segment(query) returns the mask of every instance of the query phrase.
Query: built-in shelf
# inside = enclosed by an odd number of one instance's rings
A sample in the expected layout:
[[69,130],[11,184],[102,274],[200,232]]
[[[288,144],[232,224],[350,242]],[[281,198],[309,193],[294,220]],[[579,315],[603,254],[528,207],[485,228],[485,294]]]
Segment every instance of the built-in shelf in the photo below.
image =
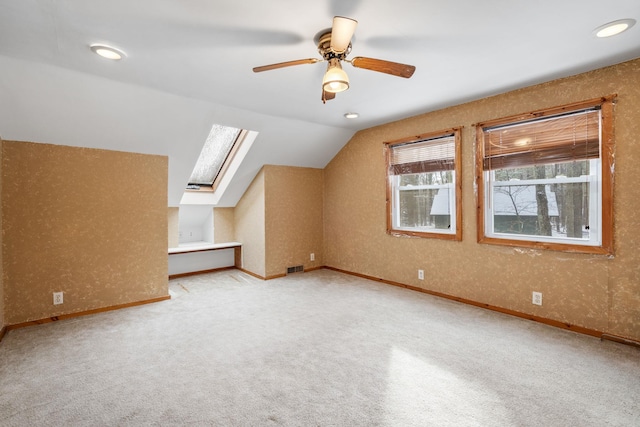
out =
[[242,268],[242,244],[238,242],[215,243],[197,242],[192,243],[182,244],[180,246],[168,249],[169,261],[169,277],[173,278],[187,275],[203,273],[231,267]]

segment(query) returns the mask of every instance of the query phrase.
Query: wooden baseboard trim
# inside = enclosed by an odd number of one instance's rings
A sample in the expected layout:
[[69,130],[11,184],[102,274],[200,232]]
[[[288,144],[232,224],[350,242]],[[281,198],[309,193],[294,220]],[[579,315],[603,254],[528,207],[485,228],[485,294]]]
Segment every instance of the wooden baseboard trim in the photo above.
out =
[[604,333],[603,335],[602,333],[601,339],[604,340],[611,341],[636,347],[640,348],[640,341],[638,341],[618,336]]
[[5,326],[4,325],[1,329],[0,327],[0,343],[6,334],[8,330],[9,329]]
[[586,335],[618,342],[623,344],[636,345],[636,341],[625,338],[606,334],[602,331],[596,330],[551,319],[524,313],[513,310],[471,300],[421,288],[396,282],[374,277],[337,268],[326,266],[324,268],[335,271],[379,282],[435,296],[478,307],[529,320]]
[[111,306],[74,313],[67,314],[36,320],[6,326],[6,330],[12,330],[30,326],[39,325],[78,317],[106,312],[143,305],[168,300],[172,297],[169,295],[146,300],[145,300]]
[[192,272],[182,273],[170,275],[168,276],[169,280],[178,278],[191,276],[210,273],[228,270],[235,269],[237,268],[234,266],[230,266],[228,267],[222,267],[213,269],[196,271]]
[[[238,269],[245,273],[258,279],[267,281],[270,280],[285,277],[288,275],[286,274],[280,274],[268,276],[264,277],[252,272],[247,270],[243,268],[238,268]],[[308,269],[305,269],[304,272],[308,272],[326,268],[323,266],[319,267],[316,267]]]
[[238,270],[242,271],[242,272],[247,274],[258,279],[262,280],[266,280],[266,278],[250,271],[243,268],[238,267]]

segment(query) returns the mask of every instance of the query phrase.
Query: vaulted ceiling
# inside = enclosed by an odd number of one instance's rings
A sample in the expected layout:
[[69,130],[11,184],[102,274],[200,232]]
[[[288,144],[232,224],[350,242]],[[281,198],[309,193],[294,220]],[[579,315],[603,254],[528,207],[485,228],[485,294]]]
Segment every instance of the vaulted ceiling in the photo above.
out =
[[[592,30],[608,22],[628,18],[640,21],[639,0],[541,0],[537,1],[475,0],[374,0],[260,1],[162,0],[110,1],[56,0],[0,0],[0,136],[6,139],[102,148],[169,156],[169,205],[176,206],[207,135],[213,123],[249,129],[259,134],[226,190],[217,200],[219,206],[234,206],[263,163],[323,168],[357,130],[506,91],[640,57],[640,23],[616,37],[596,38]],[[330,26],[336,14],[359,20],[350,57],[363,56],[416,65],[414,77],[405,79],[343,64],[352,86],[324,105],[321,101],[321,82],[327,63],[307,64],[260,73],[251,72],[255,66],[306,58],[320,58],[313,37]],[[99,57],[88,48],[92,43],[106,43],[127,52],[124,60],[112,62]],[[361,114],[355,121],[343,118],[346,111]]]

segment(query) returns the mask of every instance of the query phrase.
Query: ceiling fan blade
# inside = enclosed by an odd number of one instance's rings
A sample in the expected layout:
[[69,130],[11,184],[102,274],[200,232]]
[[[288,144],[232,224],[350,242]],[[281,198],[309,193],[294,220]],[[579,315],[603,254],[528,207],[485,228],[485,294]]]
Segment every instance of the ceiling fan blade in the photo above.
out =
[[331,35],[331,42],[330,46],[333,51],[337,53],[344,53],[348,48],[358,23],[357,21],[349,18],[338,16],[334,16]]
[[412,76],[415,70],[415,66],[377,59],[362,57],[355,57],[350,61],[353,66],[358,68],[362,68],[370,70],[389,74],[400,77],[409,78]]
[[326,101],[331,100],[335,98],[336,94],[331,92],[328,92],[323,89],[322,94],[322,99],[323,103],[326,103]]
[[315,58],[310,58],[308,59],[303,59],[297,60],[278,63],[262,66],[254,67],[252,71],[256,73],[281,68],[298,65],[309,64],[316,63],[322,61],[322,60]]

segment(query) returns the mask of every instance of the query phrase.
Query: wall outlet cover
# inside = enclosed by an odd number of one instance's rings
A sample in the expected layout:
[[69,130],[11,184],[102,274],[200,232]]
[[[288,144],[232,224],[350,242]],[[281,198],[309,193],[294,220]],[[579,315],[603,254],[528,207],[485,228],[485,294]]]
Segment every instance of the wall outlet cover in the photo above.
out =
[[534,292],[536,291],[532,292],[532,304],[541,306],[542,304],[542,293],[540,292]]
[[54,305],[58,305],[63,304],[63,292],[54,292],[53,295],[53,303]]

